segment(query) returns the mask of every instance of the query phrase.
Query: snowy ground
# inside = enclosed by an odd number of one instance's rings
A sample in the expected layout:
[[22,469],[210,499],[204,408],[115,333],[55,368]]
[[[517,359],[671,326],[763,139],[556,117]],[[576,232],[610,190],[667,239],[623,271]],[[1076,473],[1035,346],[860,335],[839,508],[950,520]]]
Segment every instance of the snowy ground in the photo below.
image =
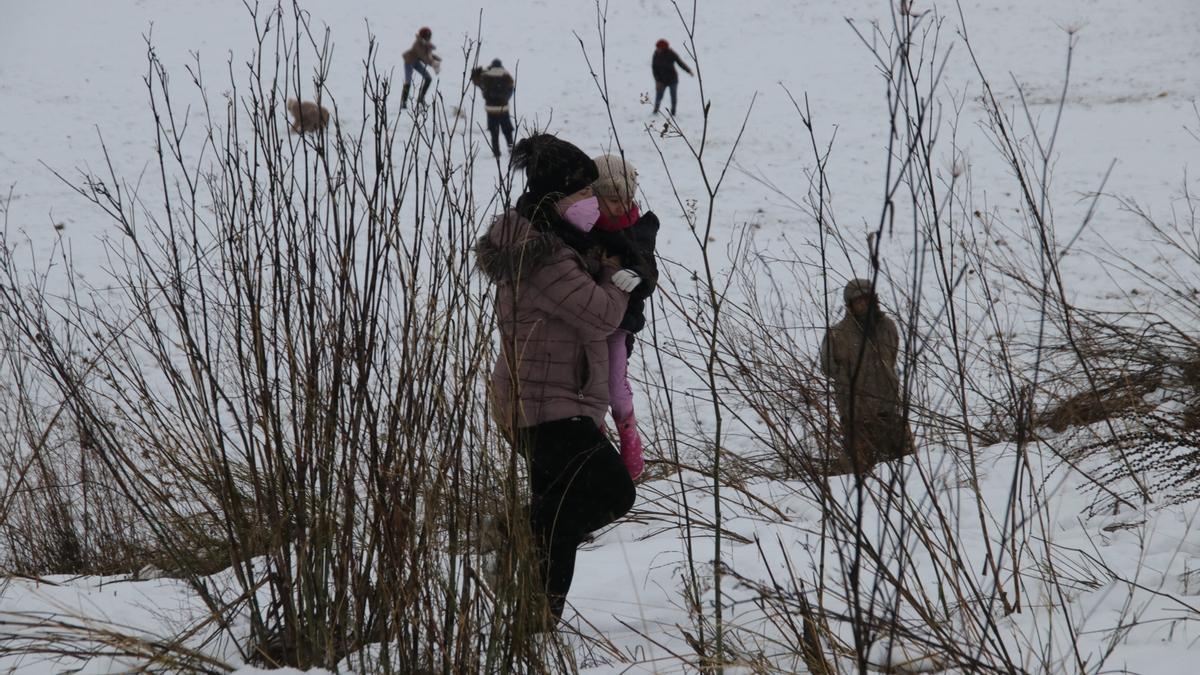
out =
[[[56,241],[65,242],[82,274],[102,269],[106,261],[97,239],[111,235],[109,223],[53,176],[102,164],[99,130],[120,174],[135,179],[152,162],[152,121],[145,105],[145,33],[180,82],[194,50],[213,82],[221,83],[227,59],[239,64],[251,47],[251,25],[241,2],[144,0],[8,2],[0,10],[0,192],[9,192],[9,241],[27,248],[32,265],[44,263]],[[1200,4],[1192,0],[962,0],[966,31],[997,93],[1019,115],[1018,83],[1041,129],[1051,126],[1066,69],[1068,29],[1078,37],[1054,165],[1053,210],[1063,239],[1074,233],[1102,183],[1107,194],[1134,199],[1155,214],[1168,214],[1179,202],[1189,161],[1198,152],[1196,100],[1200,95]],[[878,222],[887,126],[882,82],[870,53],[846,19],[868,35],[870,22],[889,16],[882,0],[855,0],[836,3],[701,3],[697,29],[698,56],[713,114],[712,153],[725,156],[755,95],[749,126],[717,212],[715,238],[723,244],[742,223],[755,222],[760,246],[805,245],[816,237],[812,216],[761,184],[764,177],[798,202],[807,192],[814,154],[787,92],[809,98],[820,143],[837,133],[829,167],[833,208],[844,231],[864,234]],[[351,102],[358,94],[360,56],[366,48],[365,17],[385,50],[380,62],[397,67],[416,27],[430,25],[444,62],[441,88],[454,91],[462,68],[459,46],[480,34],[483,61],[499,56],[518,78],[518,118],[551,129],[596,155],[611,148],[609,125],[575,33],[598,60],[594,4],[587,0],[484,3],[455,0],[421,6],[419,14],[394,2],[313,2],[304,3],[316,22],[330,25],[336,48],[330,89]],[[1109,647],[1114,618],[1127,603],[1141,616],[1115,643],[1107,668],[1137,672],[1192,672],[1200,582],[1185,575],[1200,565],[1195,503],[1147,513],[1089,517],[1084,480],[1039,456],[1031,462],[1048,476],[1047,519],[1059,547],[1089,552],[1136,586],[1105,577],[1064,600],[1083,638],[1078,648],[1089,662]],[[582,555],[570,602],[587,623],[641,663],[635,667],[597,656],[592,672],[679,672],[664,649],[647,644],[627,623],[687,652],[676,625],[688,625],[678,594],[682,550],[675,530],[642,539],[649,525],[617,527]],[[683,55],[679,18],[668,1],[624,0],[609,7],[607,67],[617,133],[628,157],[639,167],[644,200],[664,221],[659,250],[685,269],[699,264],[698,252],[670,193],[666,171],[649,135],[650,54],[654,40],[666,36]],[[180,626],[202,609],[179,583],[57,578],[55,586],[14,579],[0,593],[0,612],[68,612],[147,632]],[[961,40],[963,21],[953,3],[942,3],[942,50],[949,53],[942,101],[948,127],[958,108],[956,143],[978,207],[1014,224],[1022,207],[1011,178],[983,129],[978,78]],[[1149,234],[1113,198],[1103,197],[1094,220],[1063,263],[1070,298],[1087,307],[1129,309],[1132,287],[1111,253],[1116,251],[1149,268],[1169,262],[1171,256],[1145,244]],[[799,485],[765,480],[750,489],[787,515],[766,517],[751,503],[729,503],[730,530],[769,543],[781,537],[805,570],[816,564],[812,546],[821,516]],[[984,449],[985,494],[1003,503],[1011,481],[1010,447]],[[684,200],[702,196],[695,170],[678,140],[658,139]],[[960,486],[947,477],[935,498],[965,504],[960,535],[966,549],[984,540]],[[883,253],[894,278],[904,280],[912,228],[901,218]],[[1015,635],[1045,634],[1048,612],[1065,599],[1048,597],[1010,620]],[[687,132],[699,131],[697,80],[682,76],[679,122]],[[730,553],[739,574],[762,579],[766,571],[754,545],[733,545]],[[932,475],[950,476],[953,464],[935,447],[920,456]],[[57,672],[55,664],[6,660],[0,666],[27,672]],[[860,251],[838,267],[846,275],[866,270]],[[664,482],[648,485],[641,494],[673,493],[679,486]],[[96,660],[85,672],[109,672],[121,666]],[[477,191],[487,194],[495,178],[483,171]],[[943,169],[948,173],[955,156],[945,144]],[[1115,520],[1140,525],[1106,530]],[[214,656],[233,658],[217,645]]]

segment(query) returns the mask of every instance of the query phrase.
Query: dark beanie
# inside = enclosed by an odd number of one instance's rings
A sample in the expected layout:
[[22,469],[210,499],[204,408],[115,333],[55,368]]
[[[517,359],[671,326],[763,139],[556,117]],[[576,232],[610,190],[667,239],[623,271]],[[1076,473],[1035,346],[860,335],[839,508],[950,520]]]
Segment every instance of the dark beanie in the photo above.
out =
[[526,194],[538,200],[552,194],[569,195],[589,186],[598,178],[598,171],[592,159],[577,147],[550,134],[536,134],[519,141],[511,152],[512,167],[525,170],[527,182]]
[[498,59],[494,59],[491,63],[489,67],[498,68],[502,67],[502,63],[500,59],[496,58]]

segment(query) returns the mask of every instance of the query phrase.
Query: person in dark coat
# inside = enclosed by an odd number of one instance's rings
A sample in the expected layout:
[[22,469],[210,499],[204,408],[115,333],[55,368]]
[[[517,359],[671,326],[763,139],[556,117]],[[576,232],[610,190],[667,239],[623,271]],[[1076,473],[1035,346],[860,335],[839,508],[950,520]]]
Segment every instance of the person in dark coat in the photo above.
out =
[[561,617],[574,572],[578,547],[588,534],[617,520],[632,507],[636,491],[617,451],[600,429],[609,404],[607,340],[625,316],[630,288],[638,276],[598,249],[587,233],[594,225],[600,211],[590,185],[598,175],[594,162],[576,146],[545,133],[517,142],[512,154],[513,167],[526,171],[527,185],[514,208],[497,217],[476,245],[477,266],[496,287],[496,313],[501,352],[495,364],[490,389],[493,416],[528,464],[531,480],[530,522],[550,614],[555,622]]
[[499,134],[502,129],[510,152],[513,146],[513,137],[514,129],[508,105],[515,90],[515,82],[511,74],[504,68],[500,59],[494,59],[486,70],[478,67],[472,70],[471,82],[480,89],[484,99],[487,122],[487,128],[491,138],[491,146],[495,157],[500,157]]
[[652,71],[655,81],[655,96],[654,113],[658,113],[665,89],[669,89],[671,102],[670,113],[673,117],[676,113],[676,101],[678,81],[677,65],[690,75],[694,74],[691,70],[682,60],[674,50],[670,48],[668,41],[664,39],[658,39],[652,58]]
[[401,108],[406,107],[410,91],[414,71],[422,75],[423,81],[418,97],[418,107],[424,103],[425,96],[431,84],[432,78],[426,67],[434,68],[435,73],[440,71],[441,57],[433,53],[436,48],[431,41],[432,33],[431,29],[423,26],[418,32],[410,49],[402,54],[404,65],[405,77],[401,95]]
[[820,370],[831,380],[842,428],[845,455],[834,471],[864,474],[876,463],[900,458],[915,451],[913,439],[902,411],[896,365],[899,341],[896,325],[880,308],[870,280],[854,279],[844,289],[843,295],[847,310],[843,319],[828,329],[820,350]]
[[628,378],[628,359],[632,354],[635,334],[645,327],[645,302],[657,287],[658,272],[654,255],[659,222],[654,212],[641,213],[635,199],[637,188],[637,170],[618,155],[607,154],[592,158],[598,169],[598,177],[592,186],[599,201],[600,215],[593,235],[609,255],[617,256],[623,266],[638,274],[639,282],[631,291],[627,309],[619,327],[608,339],[609,351],[609,389],[611,411],[618,433],[621,457],[632,479],[638,478],[644,469],[643,447],[635,415],[632,390]]

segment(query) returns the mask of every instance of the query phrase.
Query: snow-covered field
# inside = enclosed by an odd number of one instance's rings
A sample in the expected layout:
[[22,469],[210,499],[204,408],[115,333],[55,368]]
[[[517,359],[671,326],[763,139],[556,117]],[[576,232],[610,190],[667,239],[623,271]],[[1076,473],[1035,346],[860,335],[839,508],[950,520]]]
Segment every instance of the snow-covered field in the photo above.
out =
[[[1173,219],[1200,146],[1196,101],[1200,93],[1200,4],[1192,0],[962,0],[960,4],[916,1],[912,10],[941,25],[936,63],[946,62],[938,97],[941,135],[935,169],[947,181],[952,171],[969,181],[967,210],[992,215],[995,237],[1018,237],[1026,205],[986,126],[979,77],[962,37],[968,36],[979,64],[1027,142],[1031,121],[1045,138],[1055,123],[1073,35],[1069,85],[1053,153],[1049,209],[1062,245],[1093,215],[1061,265],[1067,297],[1081,307],[1116,310],[1156,308],[1162,300],[1136,283],[1120,256],[1149,270],[1185,261],[1151,242],[1147,228],[1117,201],[1130,198],[1154,215]],[[66,246],[80,274],[98,283],[109,260],[100,239],[117,237],[109,221],[53,174],[77,180],[76,168],[101,169],[101,135],[120,175],[135,183],[153,165],[153,120],[146,105],[146,35],[180,84],[195,51],[214,95],[225,88],[228,61],[237,69],[253,47],[252,21],[237,0],[66,0],[51,2],[5,0],[0,8],[0,203],[7,203],[7,240],[33,268],[43,266],[58,242]],[[836,280],[867,274],[865,241],[880,219],[887,158],[888,116],[885,85],[869,47],[872,21],[890,31],[891,11],[884,0],[802,3],[782,0],[718,3],[701,0],[697,14],[697,59],[712,113],[707,162],[718,171],[749,111],[749,121],[714,214],[717,259],[748,223],[761,250],[811,250],[818,230],[810,210],[802,207],[817,158],[792,98],[809,101],[818,145],[830,143],[828,202],[852,251],[831,262]],[[675,7],[661,0],[622,0],[608,4],[606,62],[613,126],[588,71],[579,39],[598,68],[597,6],[589,0],[413,3],[308,1],[314,25],[329,25],[335,50],[328,87],[338,100],[357,101],[368,23],[382,46],[381,65],[397,69],[417,27],[430,25],[444,62],[439,90],[455,98],[463,67],[460,47],[479,37],[483,62],[499,56],[516,76],[518,123],[546,127],[596,155],[613,147],[613,130],[639,172],[644,203],[664,221],[658,249],[680,281],[703,260],[670,189],[675,185],[683,202],[705,196],[683,140],[657,134],[663,119],[651,117],[649,59],[654,41],[665,36],[684,56],[685,37]],[[1023,611],[993,616],[1028,672],[1041,672],[1043,655],[1065,672],[1091,671],[1104,655],[1105,672],[1194,673],[1200,581],[1189,573],[1200,565],[1199,503],[1095,514],[1088,479],[1058,463],[1051,450],[1057,437],[1047,433],[1045,444],[1029,445],[1027,482],[1043,486],[1041,510],[1027,514],[1036,536],[1019,556]],[[570,600],[580,633],[605,636],[622,655],[580,647],[580,668],[593,673],[683,672],[690,619],[680,593],[684,553],[679,529],[650,519],[689,485],[688,502],[706,519],[714,512],[703,477],[646,483],[636,507],[648,522],[616,526],[582,553]],[[0,591],[0,614],[80,618],[145,635],[173,635],[205,612],[184,584],[165,580],[53,577],[46,580],[10,579]],[[837,568],[835,553],[820,546],[822,513],[805,484],[759,478],[726,495],[727,565],[740,577],[766,583],[772,574],[785,578],[784,557],[807,579],[823,561]],[[985,585],[983,544],[1008,517],[979,506],[1006,505],[1016,471],[1012,444],[979,448],[981,502],[961,478],[959,460],[932,444],[909,462],[910,503],[941,505],[956,514],[958,548]],[[902,211],[882,248],[888,305],[903,307],[913,278],[924,278],[912,265],[913,222]],[[19,672],[117,672],[129,666],[102,658],[83,664],[9,655],[0,644],[0,667]],[[770,634],[752,588],[727,581],[728,621]],[[700,133],[701,106],[696,79],[681,76],[679,125],[689,136]],[[1052,590],[1038,561],[1064,559],[1076,582],[1065,595]],[[915,550],[908,571],[933,588],[940,576]],[[214,642],[204,653],[240,666],[230,645]],[[662,302],[661,334],[687,323]],[[490,198],[497,178],[481,169],[475,190]],[[1017,302],[1009,318],[1019,331],[1033,315]],[[666,364],[671,379],[694,387],[683,364]],[[815,348],[821,332],[800,328],[796,342]],[[868,516],[864,529],[883,537],[885,518]],[[833,500],[850,500],[850,485],[838,483]],[[352,123],[357,106],[345,105],[341,123]],[[471,133],[484,144],[480,114]],[[636,388],[643,399],[656,383],[651,380]],[[752,444],[730,450],[754,455]],[[797,289],[796,305],[812,302]]]

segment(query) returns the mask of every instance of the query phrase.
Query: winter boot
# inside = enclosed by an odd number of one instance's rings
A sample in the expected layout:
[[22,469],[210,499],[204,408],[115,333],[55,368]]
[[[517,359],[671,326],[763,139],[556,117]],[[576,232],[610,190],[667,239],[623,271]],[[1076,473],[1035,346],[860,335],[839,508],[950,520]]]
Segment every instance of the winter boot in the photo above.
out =
[[635,480],[641,475],[644,469],[643,448],[641,439],[637,429],[635,414],[631,414],[627,417],[616,421],[620,444],[620,452],[621,458],[631,478]]
[[426,79],[423,83],[418,96],[418,106],[424,106],[425,102],[425,97],[427,92],[430,87],[431,83],[431,79]]
[[411,88],[411,84],[406,82],[402,87],[401,96],[400,108],[404,109],[406,106],[409,94]]

